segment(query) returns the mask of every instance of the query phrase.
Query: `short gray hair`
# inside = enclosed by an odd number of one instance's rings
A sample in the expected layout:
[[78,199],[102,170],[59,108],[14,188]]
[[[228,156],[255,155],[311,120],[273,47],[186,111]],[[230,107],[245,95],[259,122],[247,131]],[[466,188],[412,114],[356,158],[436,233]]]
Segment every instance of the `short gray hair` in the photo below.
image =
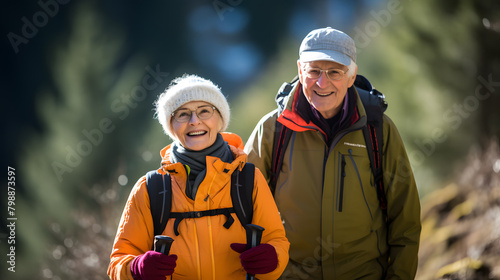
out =
[[346,66],[348,67],[348,71],[346,73],[349,79],[351,77],[355,74],[355,72],[357,65],[351,58],[351,62],[350,65]]

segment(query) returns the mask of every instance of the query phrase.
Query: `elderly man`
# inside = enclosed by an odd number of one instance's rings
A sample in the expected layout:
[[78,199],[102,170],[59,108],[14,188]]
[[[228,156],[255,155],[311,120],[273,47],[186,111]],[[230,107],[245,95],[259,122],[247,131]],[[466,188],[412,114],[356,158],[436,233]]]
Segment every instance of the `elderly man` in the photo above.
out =
[[[289,263],[281,279],[413,279],[416,273],[420,231],[420,204],[417,189],[404,146],[396,127],[389,117],[381,114],[380,154],[383,174],[380,184],[385,201],[382,208],[377,190],[378,179],[374,174],[367,147],[372,144],[367,141],[363,132],[367,125],[368,113],[354,85],[357,73],[355,42],[345,33],[328,27],[311,31],[302,42],[297,63],[299,78],[292,86],[290,93],[284,100],[283,107],[264,116],[251,135],[245,147],[249,161],[255,164],[269,181],[272,175],[278,176],[273,191],[290,243]],[[291,140],[279,151],[272,152],[277,122],[291,131]],[[272,172],[272,163],[277,154],[283,154],[283,162],[279,170]]]

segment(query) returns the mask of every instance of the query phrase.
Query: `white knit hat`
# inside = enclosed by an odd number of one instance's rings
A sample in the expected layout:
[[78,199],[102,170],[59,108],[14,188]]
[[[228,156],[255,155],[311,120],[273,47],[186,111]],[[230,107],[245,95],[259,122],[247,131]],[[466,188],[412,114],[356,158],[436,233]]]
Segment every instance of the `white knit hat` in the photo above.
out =
[[217,85],[208,80],[195,75],[186,75],[186,74],[181,77],[174,79],[169,86],[159,97],[155,104],[156,106],[156,116],[162,126],[165,133],[175,140],[175,138],[172,132],[171,123],[172,113],[184,104],[193,101],[203,101],[214,105],[220,113],[223,122],[222,131],[226,129],[229,123],[230,117],[230,110],[228,102]]

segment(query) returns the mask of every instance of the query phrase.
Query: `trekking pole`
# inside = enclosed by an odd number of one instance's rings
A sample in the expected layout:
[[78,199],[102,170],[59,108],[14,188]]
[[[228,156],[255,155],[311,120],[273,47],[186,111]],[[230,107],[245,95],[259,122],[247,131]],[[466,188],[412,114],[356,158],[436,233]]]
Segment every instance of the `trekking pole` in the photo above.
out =
[[174,241],[171,237],[162,235],[157,235],[155,236],[154,247],[154,251],[162,253],[162,254],[169,255],[169,252],[173,241]]
[[[162,235],[157,235],[155,236],[154,245],[154,251],[159,252],[165,255],[169,255],[170,249],[174,239],[168,236]],[[170,279],[173,279],[173,275],[172,274]]]
[[[246,230],[247,244],[247,249],[249,249],[255,247],[259,245],[261,241],[262,233],[265,229],[264,228],[257,225],[252,224],[249,224],[245,225]],[[254,280],[254,274],[251,274],[247,273],[246,278],[246,280]]]

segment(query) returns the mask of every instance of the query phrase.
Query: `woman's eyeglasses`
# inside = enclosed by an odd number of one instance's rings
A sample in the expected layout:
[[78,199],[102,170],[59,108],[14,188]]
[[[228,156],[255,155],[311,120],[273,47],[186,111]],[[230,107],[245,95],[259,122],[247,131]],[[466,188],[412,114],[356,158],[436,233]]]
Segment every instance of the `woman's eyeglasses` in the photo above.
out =
[[176,111],[172,113],[172,117],[178,122],[182,123],[187,122],[192,118],[192,113],[195,112],[197,117],[202,120],[204,120],[208,119],[212,117],[216,108],[213,106],[208,105],[204,105],[199,107],[195,110],[183,109],[176,110]]

